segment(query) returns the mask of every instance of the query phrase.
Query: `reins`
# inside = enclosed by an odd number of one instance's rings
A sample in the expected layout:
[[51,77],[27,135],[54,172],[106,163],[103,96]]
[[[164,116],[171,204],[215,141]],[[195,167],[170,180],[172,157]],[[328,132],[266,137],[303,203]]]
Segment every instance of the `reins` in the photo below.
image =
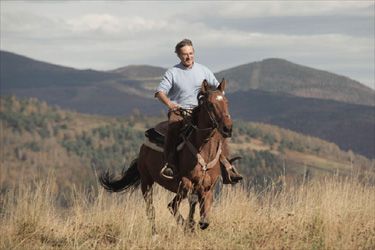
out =
[[202,176],[198,184],[199,186],[202,185],[207,169],[208,170],[214,167],[218,161],[220,157],[222,150],[221,151],[222,143],[220,139],[218,141],[216,156],[211,162],[207,163],[206,162],[198,151],[188,139],[183,134],[183,138],[186,144],[190,150],[192,154],[196,157],[198,161],[201,166],[202,174]]
[[[217,127],[213,126],[208,128],[202,128],[204,129],[198,128],[198,126],[192,123],[190,119],[186,118],[190,116],[185,115],[184,112],[181,112],[181,116],[183,117],[184,121],[188,123],[192,128],[198,132],[200,132],[211,131],[215,129]],[[211,119],[211,120],[214,118],[211,118],[212,117],[210,113],[211,112],[208,112],[210,117]],[[186,113],[189,112],[194,112],[192,111],[185,111]]]
[[[211,162],[207,163],[206,162],[198,151],[185,135],[182,136],[185,142],[191,152],[196,158],[201,166],[202,176],[198,184],[200,187],[202,184],[207,170],[212,168],[216,165],[219,160],[222,151],[221,146],[222,148],[222,142],[219,138],[218,142],[216,156]],[[186,110],[180,113],[184,120],[194,129],[198,132],[211,131],[219,127],[219,122],[225,117],[230,117],[230,114],[223,114],[217,121],[214,117],[207,104],[207,96],[213,93],[222,92],[218,90],[213,90],[215,91],[208,92],[208,95],[203,97],[202,104],[204,103],[208,114],[212,122],[212,127],[206,128],[198,128],[198,126],[193,124],[190,120],[185,117],[187,117],[186,113],[194,111],[191,110]],[[206,139],[207,142],[209,140],[213,137]]]

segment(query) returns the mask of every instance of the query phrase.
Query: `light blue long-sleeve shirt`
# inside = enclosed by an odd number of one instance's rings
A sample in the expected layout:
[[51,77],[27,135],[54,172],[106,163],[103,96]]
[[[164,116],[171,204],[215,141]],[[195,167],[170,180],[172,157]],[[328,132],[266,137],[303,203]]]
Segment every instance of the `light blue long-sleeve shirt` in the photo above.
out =
[[212,72],[208,68],[203,65],[194,62],[193,67],[189,69],[180,64],[178,64],[173,67],[168,69],[164,75],[162,80],[158,86],[155,93],[160,91],[164,92],[167,96],[173,103],[178,104],[181,108],[186,109],[198,106],[197,95],[201,89],[202,83],[205,79],[211,87],[212,86],[218,87],[220,84],[217,80]]

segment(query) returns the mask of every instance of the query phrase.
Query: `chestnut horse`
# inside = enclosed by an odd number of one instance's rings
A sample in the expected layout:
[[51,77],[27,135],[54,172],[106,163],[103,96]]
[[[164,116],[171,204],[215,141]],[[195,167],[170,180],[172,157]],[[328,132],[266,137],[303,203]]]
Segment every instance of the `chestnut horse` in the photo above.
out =
[[199,224],[201,229],[207,228],[209,224],[209,214],[213,198],[213,190],[220,176],[220,164],[221,148],[225,138],[231,137],[232,131],[232,124],[228,110],[228,102],[223,93],[226,84],[224,78],[218,88],[212,87],[205,81],[202,84],[202,88],[199,95],[199,105],[195,110],[198,120],[196,125],[192,125],[193,129],[189,137],[184,137],[185,145],[178,153],[178,174],[172,181],[166,180],[160,176],[160,172],[164,165],[163,153],[143,144],[140,149],[139,157],[133,161],[128,169],[123,171],[121,179],[116,179],[107,171],[100,176],[101,185],[108,191],[113,192],[118,192],[123,191],[131,187],[137,187],[140,183],[142,192],[146,202],[146,212],[151,223],[153,233],[155,233],[155,214],[152,197],[152,187],[155,182],[172,192],[176,193],[174,199],[168,204],[168,208],[175,217],[178,224],[184,224],[184,220],[178,209],[181,202],[184,198],[188,197],[190,208],[188,219],[188,226],[192,227],[195,223],[193,219],[195,207],[199,201],[200,205],[200,219]]

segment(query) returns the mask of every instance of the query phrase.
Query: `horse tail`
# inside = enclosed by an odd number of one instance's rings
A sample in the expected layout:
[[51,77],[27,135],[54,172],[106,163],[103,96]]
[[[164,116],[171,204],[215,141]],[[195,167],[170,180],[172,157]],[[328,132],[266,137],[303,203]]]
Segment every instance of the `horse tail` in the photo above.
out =
[[99,180],[100,184],[109,192],[117,192],[126,191],[131,187],[135,188],[133,190],[139,186],[141,182],[140,174],[138,170],[137,165],[138,157],[131,162],[129,169],[124,168],[120,179],[115,179],[114,175],[112,174],[108,171],[105,172],[100,175]]

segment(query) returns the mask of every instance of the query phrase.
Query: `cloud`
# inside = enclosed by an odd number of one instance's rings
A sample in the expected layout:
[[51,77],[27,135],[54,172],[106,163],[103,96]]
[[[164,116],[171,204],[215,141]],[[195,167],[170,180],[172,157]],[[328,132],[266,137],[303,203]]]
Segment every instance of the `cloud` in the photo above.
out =
[[21,2],[1,2],[1,49],[10,51],[48,62],[79,68],[92,68],[102,70],[112,69],[131,64],[146,64],[165,67],[173,66],[178,60],[173,51],[176,43],[185,38],[193,39],[196,51],[196,60],[205,64],[214,71],[218,71],[246,63],[271,57],[283,58],[297,63],[354,77],[370,86],[374,84],[374,46],[374,1],[222,1],[204,1],[200,2],[178,1],[157,2],[113,1],[73,2],[69,1],[57,2]]
[[[262,2],[263,1],[231,1],[229,2],[224,2],[218,5],[215,5],[215,10],[208,13],[217,13],[216,15],[226,18],[231,18],[235,19],[240,18],[277,17],[298,16],[310,16],[315,15],[319,16],[324,15],[330,15],[339,13],[344,14],[356,13],[357,9],[363,10],[375,4],[371,1],[274,1],[270,2],[266,1]],[[367,10],[366,15],[368,16],[372,16],[371,12]],[[363,14],[362,10],[361,14]]]
[[169,24],[164,20],[159,21],[145,18],[140,16],[128,17],[118,17],[113,15],[107,14],[90,14],[74,19],[70,19],[65,22],[71,26],[72,31],[77,32],[81,32],[100,31],[107,34],[112,34],[116,35],[123,34],[129,34],[136,35],[140,33],[149,32],[155,32],[167,26]]
[[1,13],[1,27],[2,33],[7,33],[28,36],[39,36],[43,34],[46,36],[52,33],[53,34],[56,27],[61,27],[61,22],[60,24],[55,21],[45,17],[31,13],[24,12],[14,13],[4,12],[6,13]]
[[71,26],[72,31],[77,32],[83,32],[100,30],[104,32],[105,33],[118,33],[122,28],[122,23],[120,19],[113,16],[107,14],[97,15],[93,14],[89,14],[82,17],[78,19],[75,19],[67,20],[67,24]]

